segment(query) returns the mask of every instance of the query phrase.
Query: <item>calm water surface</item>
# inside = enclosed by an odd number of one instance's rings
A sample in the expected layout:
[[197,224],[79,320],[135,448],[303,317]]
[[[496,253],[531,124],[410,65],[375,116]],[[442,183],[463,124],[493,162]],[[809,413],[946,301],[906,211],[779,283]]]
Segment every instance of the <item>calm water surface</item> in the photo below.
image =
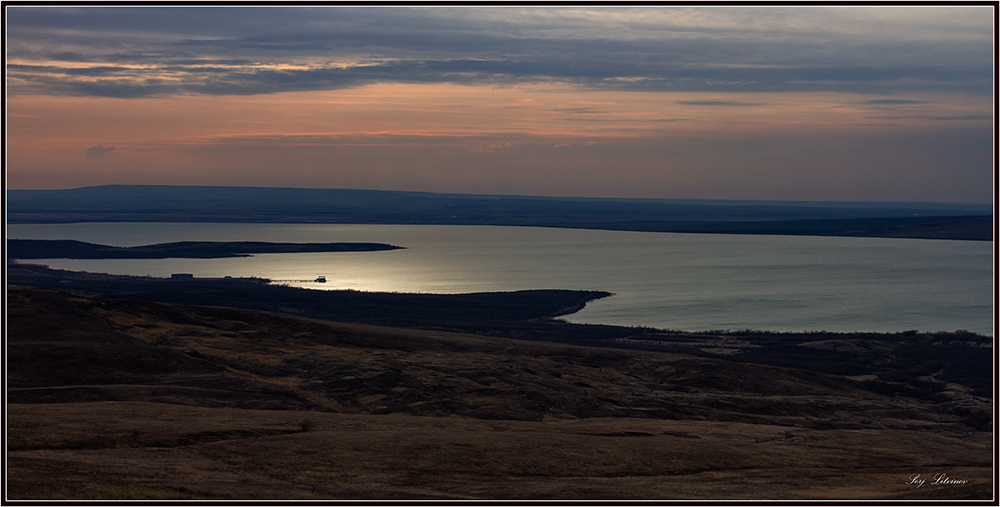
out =
[[393,251],[286,254],[269,254],[234,259],[88,260],[53,259],[33,261],[64,269],[166,277],[173,273],[193,273],[196,277],[256,276],[279,280],[304,280],[326,275],[328,284],[289,282],[306,288],[437,293],[453,293],[551,288],[601,290],[617,293],[614,297],[591,302],[584,310],[566,318],[573,322],[644,326],[685,330],[752,329],[787,331],[820,330],[839,331],[966,330],[993,335],[993,263],[991,242],[863,238],[684,234],[484,226],[137,223],[86,223],[82,224],[8,225],[8,237],[26,239],[73,239],[121,247],[186,240],[304,242],[360,241],[390,243],[407,248]]

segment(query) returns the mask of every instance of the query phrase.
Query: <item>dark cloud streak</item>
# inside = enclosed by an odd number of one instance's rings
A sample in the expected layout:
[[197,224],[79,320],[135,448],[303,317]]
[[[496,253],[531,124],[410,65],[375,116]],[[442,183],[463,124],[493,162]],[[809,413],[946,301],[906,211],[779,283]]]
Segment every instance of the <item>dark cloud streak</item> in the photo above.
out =
[[[8,71],[10,92],[99,96],[128,98],[180,93],[245,95],[348,88],[376,82],[491,84],[558,82],[598,90],[714,92],[823,91],[890,94],[915,90],[991,93],[993,73],[990,35],[974,45],[967,40],[874,40],[862,43],[849,37],[811,36],[803,30],[786,32],[636,21],[628,27],[640,37],[616,37],[576,18],[519,21],[497,9],[400,9],[195,7],[191,8],[144,8],[8,9]],[[528,14],[560,14],[560,9],[539,9]],[[156,80],[170,73],[170,85]],[[885,100],[870,105],[904,104]]]
[[875,100],[870,100],[864,101],[864,104],[875,105],[898,105],[919,104],[923,104],[927,103],[926,101],[905,99],[877,99]]
[[91,159],[99,159],[103,158],[107,155],[113,153],[118,149],[114,146],[105,147],[99,144],[89,148],[84,152],[84,156]]
[[686,105],[709,106],[739,107],[753,107],[765,105],[760,103],[749,103],[730,101],[719,101],[676,101],[677,104]]

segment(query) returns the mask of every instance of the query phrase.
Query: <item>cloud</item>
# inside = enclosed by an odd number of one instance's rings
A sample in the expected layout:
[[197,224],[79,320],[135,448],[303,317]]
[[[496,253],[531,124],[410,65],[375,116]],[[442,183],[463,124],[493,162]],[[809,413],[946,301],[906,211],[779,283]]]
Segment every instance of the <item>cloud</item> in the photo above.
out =
[[872,100],[868,100],[863,102],[864,104],[877,105],[894,105],[917,104],[924,104],[928,102],[919,100],[900,99],[876,99]]
[[831,91],[855,93],[893,93],[910,90],[952,90],[984,94],[992,93],[993,63],[992,16],[988,7],[871,9],[717,8],[572,9],[568,8],[381,8],[305,7],[35,8],[14,6],[7,9],[8,93],[76,95],[130,98],[178,94],[243,95],[350,88],[378,82],[487,84],[558,83],[592,89],[708,92]]
[[601,110],[594,107],[566,107],[564,108],[557,108],[550,110],[555,112],[576,113],[582,114],[601,113]]
[[949,116],[929,117],[928,119],[934,120],[945,121],[958,121],[981,120],[992,120],[994,116],[990,115],[963,115],[961,116]]
[[911,120],[930,121],[934,122],[939,121],[978,121],[993,120],[993,115],[985,115],[973,114],[971,115],[943,116],[913,115],[909,116],[877,116],[878,119],[883,120]]
[[103,145],[99,144],[87,149],[84,154],[87,158],[94,159],[100,159],[107,155],[117,151],[115,146],[104,147]]
[[707,106],[744,107],[762,106],[766,104],[754,103],[749,103],[733,101],[711,100],[707,100],[703,101],[677,101],[676,104],[686,105]]
[[469,151],[479,153],[493,153],[499,151],[503,152],[505,150],[511,147],[511,143],[479,143],[472,146],[468,148]]

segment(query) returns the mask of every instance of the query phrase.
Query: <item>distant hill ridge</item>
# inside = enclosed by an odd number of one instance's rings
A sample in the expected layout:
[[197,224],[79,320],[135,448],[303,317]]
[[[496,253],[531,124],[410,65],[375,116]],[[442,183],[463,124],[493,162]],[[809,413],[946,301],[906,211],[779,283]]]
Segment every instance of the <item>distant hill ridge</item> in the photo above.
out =
[[[8,223],[60,223],[90,221],[247,222],[282,223],[364,223],[546,226],[670,232],[719,232],[718,227],[705,229],[699,223],[907,218],[906,226],[912,229],[914,218],[992,216],[992,204],[773,201],[551,197],[437,193],[372,190],[201,186],[107,185],[63,190],[7,190]],[[842,234],[828,225],[817,229],[821,235],[880,235],[896,223],[879,222],[876,229],[851,222]],[[992,239],[988,221],[978,220],[973,238],[966,232],[947,239]],[[789,234],[787,226],[771,229],[756,224],[748,234]],[[810,234],[810,227],[795,227],[795,234]],[[725,232],[740,232],[741,227],[729,228]],[[970,229],[965,222],[958,227]],[[940,221],[933,226],[940,230]]]

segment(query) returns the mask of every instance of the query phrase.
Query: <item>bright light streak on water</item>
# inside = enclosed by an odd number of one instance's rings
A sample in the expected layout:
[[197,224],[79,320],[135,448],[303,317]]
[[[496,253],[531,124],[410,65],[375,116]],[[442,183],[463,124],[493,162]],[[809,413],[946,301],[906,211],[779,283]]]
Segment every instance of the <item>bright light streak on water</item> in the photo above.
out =
[[178,241],[379,242],[407,247],[392,251],[283,254],[264,254],[246,258],[137,260],[31,260],[64,269],[166,277],[173,273],[193,273],[196,277],[255,276],[281,280],[303,280],[325,275],[329,283],[294,283],[306,288],[435,293],[455,293],[549,288],[603,290],[616,293],[615,297],[594,301],[567,321],[692,330],[728,329],[861,331],[950,330],[962,329],[992,335],[993,311],[992,242],[862,238],[685,234],[484,226],[266,224],[87,223],[8,226],[8,238],[69,239],[121,246],[130,246]]

